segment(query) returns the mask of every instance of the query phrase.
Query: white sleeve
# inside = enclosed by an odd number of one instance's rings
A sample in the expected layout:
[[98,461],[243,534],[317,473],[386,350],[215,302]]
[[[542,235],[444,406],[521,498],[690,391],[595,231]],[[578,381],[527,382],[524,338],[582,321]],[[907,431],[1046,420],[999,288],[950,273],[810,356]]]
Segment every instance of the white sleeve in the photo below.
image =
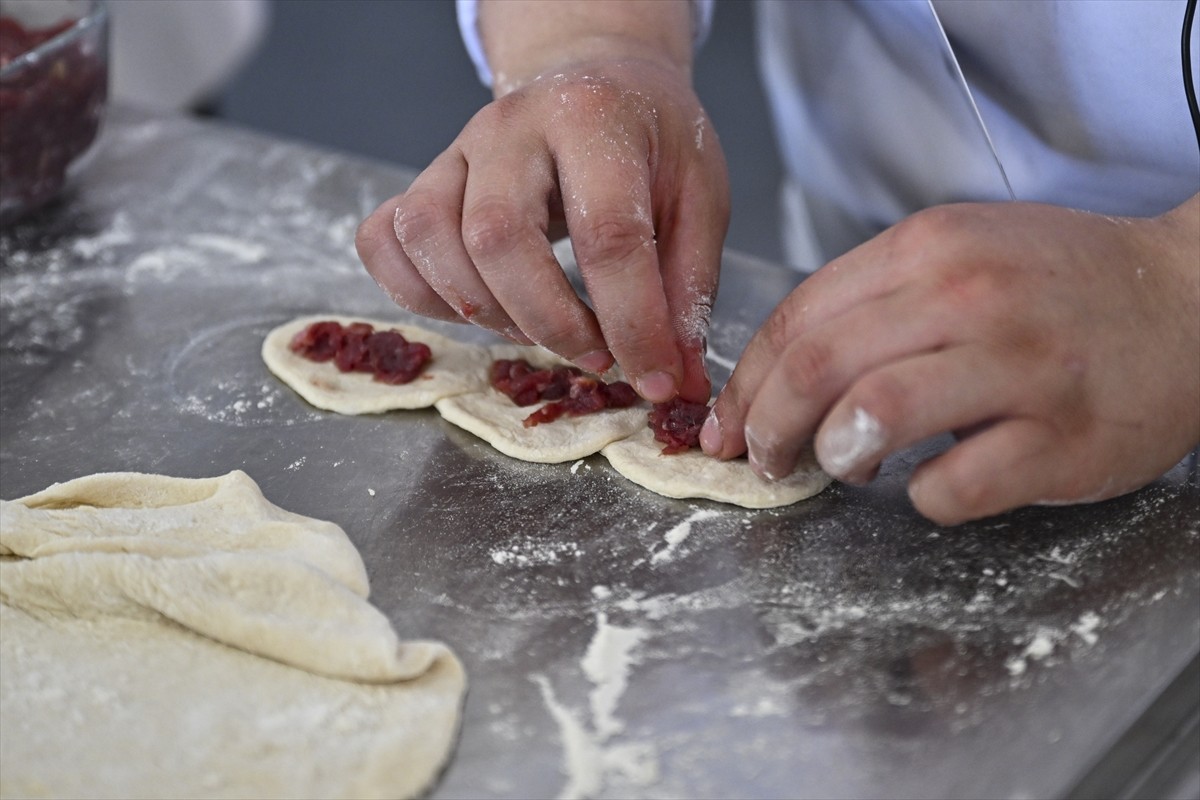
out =
[[[486,86],[490,87],[494,79],[487,61],[478,27],[479,0],[456,0],[456,11],[459,30],[468,53],[475,66],[480,81]],[[710,30],[715,0],[691,0],[693,28],[693,45],[697,48],[704,42]]]

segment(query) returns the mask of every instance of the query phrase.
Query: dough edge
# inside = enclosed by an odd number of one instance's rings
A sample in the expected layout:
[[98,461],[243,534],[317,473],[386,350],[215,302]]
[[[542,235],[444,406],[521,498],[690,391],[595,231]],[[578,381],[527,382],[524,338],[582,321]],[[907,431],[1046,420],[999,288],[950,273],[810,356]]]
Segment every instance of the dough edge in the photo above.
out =
[[[275,327],[263,338],[261,357],[269,370],[310,404],[321,409],[347,415],[356,415],[428,408],[444,397],[479,390],[487,384],[486,371],[490,362],[487,348],[457,341],[420,326],[402,322],[328,313],[301,316]],[[415,380],[407,384],[391,385],[376,381],[367,373],[343,373],[330,362],[313,362],[290,351],[288,345],[296,334],[312,323],[327,320],[347,325],[354,322],[364,322],[379,330],[399,330],[406,339],[427,343],[433,352],[433,360]]]
[[656,441],[652,431],[648,427],[630,437],[608,444],[601,452],[617,472],[632,482],[661,495],[679,499],[701,498],[737,505],[749,509],[768,509],[789,505],[816,495],[832,482],[833,478],[819,468],[810,449],[803,454],[794,472],[784,480],[773,482],[765,481],[754,474],[744,459],[721,461],[694,450],[672,455],[661,455],[662,444]]

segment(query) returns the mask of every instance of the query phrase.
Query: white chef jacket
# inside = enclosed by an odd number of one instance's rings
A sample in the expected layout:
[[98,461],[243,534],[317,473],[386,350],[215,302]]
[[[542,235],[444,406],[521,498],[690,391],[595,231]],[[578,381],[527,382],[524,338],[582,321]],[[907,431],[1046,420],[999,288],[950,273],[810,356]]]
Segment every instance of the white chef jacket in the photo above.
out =
[[[810,270],[919,209],[946,202],[1009,199],[1004,180],[945,50],[927,0],[757,0],[759,61],[785,168],[782,197],[786,256],[792,264]],[[1155,215],[1200,192],[1200,154],[1183,87],[1180,46],[1185,0],[934,0],[937,11],[1016,198],[1120,215]],[[477,0],[458,0],[459,22],[468,49],[485,83],[491,81],[476,27]],[[699,41],[711,20],[713,0],[693,0]],[[1193,61],[1200,52],[1200,23],[1193,29]]]

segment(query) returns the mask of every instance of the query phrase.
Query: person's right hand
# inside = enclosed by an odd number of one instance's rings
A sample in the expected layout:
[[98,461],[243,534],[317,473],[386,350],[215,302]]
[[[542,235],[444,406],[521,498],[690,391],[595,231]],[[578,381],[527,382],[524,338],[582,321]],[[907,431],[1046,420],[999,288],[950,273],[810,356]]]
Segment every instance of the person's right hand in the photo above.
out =
[[[422,315],[445,320],[467,320],[521,343],[535,342],[591,371],[604,371],[616,360],[641,396],[657,403],[679,394],[690,400],[707,401],[711,387],[704,362],[705,339],[729,213],[727,171],[717,137],[690,84],[689,69],[641,50],[635,56],[593,57],[547,68],[482,109],[448,148],[401,194],[386,201],[362,223],[355,244],[368,271],[398,305]],[[592,308],[575,292],[552,254],[551,243],[565,221]]]

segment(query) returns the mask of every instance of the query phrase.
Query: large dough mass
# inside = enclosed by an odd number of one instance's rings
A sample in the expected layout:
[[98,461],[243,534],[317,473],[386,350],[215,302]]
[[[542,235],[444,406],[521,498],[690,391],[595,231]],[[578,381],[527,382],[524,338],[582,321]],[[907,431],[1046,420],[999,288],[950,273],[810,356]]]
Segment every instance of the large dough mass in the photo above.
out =
[[465,679],[461,666],[444,644],[428,641],[399,641],[387,618],[367,601],[368,586],[361,558],[340,527],[284,511],[268,503],[248,476],[238,471],[217,479],[190,480],[126,473],[90,476],[0,506],[0,796],[145,797],[412,797],[430,785],[446,761],[456,735]]

